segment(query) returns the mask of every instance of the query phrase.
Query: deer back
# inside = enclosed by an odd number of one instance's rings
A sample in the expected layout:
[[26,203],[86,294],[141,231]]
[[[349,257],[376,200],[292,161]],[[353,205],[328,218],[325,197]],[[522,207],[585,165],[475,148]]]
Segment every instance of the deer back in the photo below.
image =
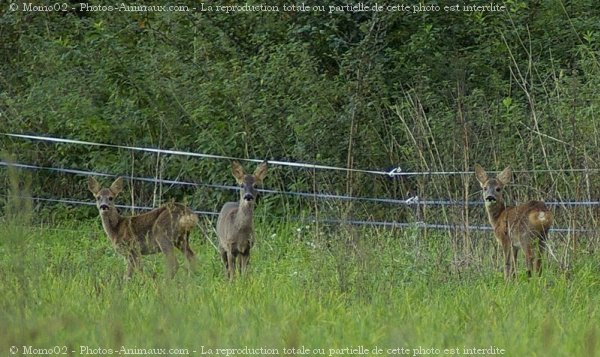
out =
[[553,218],[552,214],[543,201],[530,201],[523,204],[506,208],[506,225],[509,233],[514,233],[518,235],[537,235],[548,230],[552,224]]

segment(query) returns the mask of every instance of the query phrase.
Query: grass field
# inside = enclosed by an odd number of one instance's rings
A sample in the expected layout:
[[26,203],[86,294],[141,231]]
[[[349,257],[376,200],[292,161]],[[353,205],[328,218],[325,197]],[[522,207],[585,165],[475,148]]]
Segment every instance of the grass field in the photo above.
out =
[[401,231],[342,228],[316,231],[315,227],[257,222],[258,240],[251,259],[251,268],[247,276],[234,282],[227,282],[214,247],[197,230],[191,241],[198,258],[198,270],[190,275],[183,267],[183,255],[177,254],[182,267],[172,281],[163,276],[164,262],[161,255],[144,257],[144,274],[137,273],[131,281],[123,283],[124,261],[113,251],[97,220],[72,225],[33,227],[2,223],[0,231],[0,354],[30,354],[105,355],[109,354],[198,355],[411,355],[600,356],[600,260],[597,254],[580,252],[568,271],[561,269],[551,260],[546,259],[544,277],[527,280],[522,269],[516,282],[505,283],[499,266],[494,258],[492,236],[483,236],[479,253],[468,259],[460,259],[446,234],[431,232],[424,236],[416,229]]

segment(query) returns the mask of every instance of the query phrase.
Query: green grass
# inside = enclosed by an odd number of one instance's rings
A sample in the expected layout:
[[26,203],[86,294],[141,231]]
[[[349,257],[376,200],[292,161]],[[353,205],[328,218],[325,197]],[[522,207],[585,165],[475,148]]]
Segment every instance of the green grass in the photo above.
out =
[[292,224],[257,224],[258,241],[252,253],[251,268],[247,276],[234,282],[226,281],[221,264],[215,250],[198,231],[193,235],[192,245],[198,256],[198,271],[189,275],[183,267],[183,257],[178,254],[182,267],[172,281],[163,276],[164,263],[161,255],[144,257],[144,274],[137,273],[131,281],[123,283],[124,261],[111,248],[97,221],[68,226],[19,228],[5,223],[0,229],[0,355],[8,354],[10,346],[41,348],[65,347],[69,355],[81,355],[81,348],[88,348],[88,355],[98,355],[97,348],[118,350],[122,348],[176,348],[193,356],[212,350],[212,356],[227,354],[226,348],[268,348],[283,355],[291,349],[311,355],[356,355],[368,348],[370,356],[377,347],[381,355],[400,354],[402,348],[411,356],[465,354],[465,348],[503,349],[506,356],[600,356],[600,260],[598,254],[580,253],[567,275],[547,260],[543,278],[524,279],[522,268],[518,280],[506,284],[492,257],[493,246],[491,236],[478,255],[464,264],[457,264],[449,237],[441,233],[422,236],[415,230],[399,231],[342,229],[316,233],[313,227],[298,227]]

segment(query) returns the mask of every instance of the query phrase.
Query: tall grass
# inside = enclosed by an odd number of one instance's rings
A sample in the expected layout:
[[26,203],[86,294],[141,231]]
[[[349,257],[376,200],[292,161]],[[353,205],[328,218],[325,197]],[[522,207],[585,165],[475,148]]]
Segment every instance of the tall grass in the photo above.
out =
[[[198,256],[200,270],[190,275],[182,268],[173,280],[164,279],[164,259],[158,255],[143,258],[145,271],[126,283],[121,280],[124,264],[105,238],[96,239],[100,226],[96,221],[51,228],[42,226],[22,227],[5,221],[0,228],[0,329],[0,350],[4,353],[12,346],[42,348],[62,346],[78,355],[95,348],[118,350],[122,348],[177,348],[177,352],[198,355],[222,348],[266,348],[259,354],[309,351],[311,355],[352,355],[351,347],[369,349],[382,348],[382,354],[392,353],[391,349],[405,348],[412,355],[421,353],[444,354],[444,349],[453,349],[464,354],[464,348],[488,348],[505,349],[505,355],[591,356],[600,354],[597,344],[600,316],[600,269],[597,255],[579,254],[571,274],[565,274],[553,261],[547,262],[543,277],[526,280],[522,271],[518,280],[505,284],[499,268],[492,259],[492,237],[477,259],[457,262],[449,236],[441,234],[420,235],[417,230],[396,231],[337,227],[316,233],[312,226],[257,222],[258,240],[254,250],[248,275],[233,282],[227,281],[215,248],[205,242],[204,232],[195,232],[192,242]],[[261,351],[242,349],[238,355]]]

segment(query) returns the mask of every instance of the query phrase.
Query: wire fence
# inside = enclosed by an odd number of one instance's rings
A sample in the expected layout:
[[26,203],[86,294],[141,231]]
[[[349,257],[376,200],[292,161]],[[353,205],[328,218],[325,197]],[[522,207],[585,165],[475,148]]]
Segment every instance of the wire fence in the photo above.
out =
[[[386,198],[366,197],[333,194],[329,193],[288,191],[268,189],[257,189],[261,193],[286,195],[323,199],[373,202],[374,203],[383,203],[397,205],[430,205],[453,206],[481,206],[485,204],[482,201],[441,200],[443,199],[425,200],[421,200],[417,195],[403,200]],[[230,185],[199,183],[149,177],[142,177],[126,175],[119,175],[128,180],[171,185],[189,186],[198,188],[202,187],[238,191],[239,187]],[[107,177],[115,178],[119,176],[114,174],[76,169],[61,168],[40,166],[20,163],[11,163],[0,161],[0,166],[11,166],[24,169],[37,170],[44,170],[53,172],[74,174],[86,176]],[[546,204],[552,206],[600,206],[600,201],[570,201],[545,201]]]
[[[265,159],[248,159],[219,155],[175,150],[121,145],[101,143],[45,136],[7,133],[1,133],[5,136],[15,138],[58,143],[121,149],[161,154],[167,154],[201,158],[205,158],[223,160],[234,160],[259,163]],[[286,166],[299,168],[329,170],[372,174],[376,175],[399,176],[451,175],[472,175],[475,171],[438,171],[416,172],[405,172],[400,165],[392,165],[394,168],[388,171],[348,168],[317,164],[274,160],[269,160],[269,164],[274,165]],[[559,169],[512,170],[516,173],[532,173],[555,172],[574,172],[595,173],[600,172],[600,169],[592,168],[574,168],[566,169],[563,168]]]
[[[292,220],[300,222],[318,222],[322,224],[339,225],[372,226],[390,228],[409,228],[411,227],[446,230],[465,230],[490,231],[492,228],[488,226],[476,225],[451,224],[429,223],[419,221],[410,223],[404,222],[377,221],[355,220],[345,220],[334,218],[317,218],[313,216],[301,217],[283,217],[270,215],[270,218],[281,220]],[[58,203],[72,205],[95,206],[94,202],[69,199],[45,198],[41,197],[21,196],[13,196],[22,200],[31,200],[41,202]],[[116,207],[124,209],[132,209],[140,211],[147,211],[155,209],[155,207],[131,205],[123,205],[115,204]],[[550,232],[561,232],[565,233],[574,232],[590,232],[592,230],[572,228],[551,228]],[[220,212],[215,212],[198,210],[192,210],[199,215],[216,217]],[[6,194],[1,196],[8,197]]]
[[[413,196],[406,199],[399,199],[343,195],[320,192],[305,192],[264,189],[259,189],[263,194],[284,195],[325,200],[368,202],[382,204],[419,207],[436,206],[477,206],[484,205],[483,201],[478,201],[435,199],[422,200],[417,196]],[[258,159],[245,159],[226,156],[164,149],[149,148],[99,143],[77,140],[43,136],[5,133],[5,136],[17,139],[49,142],[63,144],[83,145],[87,146],[113,148],[155,153],[222,160],[236,160],[254,162],[263,162]],[[326,224],[345,224],[363,226],[372,226],[396,228],[415,227],[422,228],[448,230],[465,230],[486,231],[492,229],[485,225],[427,223],[419,220],[410,223],[402,222],[373,220],[303,217],[292,217],[298,220],[311,220]],[[473,175],[471,171],[403,172],[399,166],[389,171],[353,169],[316,164],[270,160],[269,164],[298,168],[354,172],[376,175],[399,176],[456,175]],[[11,163],[0,161],[0,167],[12,166],[20,169],[33,170],[42,170],[57,173],[63,173],[75,175],[105,177],[117,177],[113,174],[69,168],[51,167],[20,163]],[[185,181],[122,175],[129,180],[166,185],[172,185],[237,191],[240,187],[229,185],[201,183]],[[565,207],[600,207],[600,201],[589,200],[583,201],[567,200],[545,202],[550,206]],[[28,197],[39,202],[75,205],[94,205],[94,203],[67,198]],[[598,169],[560,169],[558,170],[523,170],[514,172],[580,172],[588,174],[598,172]],[[552,231],[561,232],[591,232],[595,230],[572,227],[568,228],[553,228]],[[119,207],[140,210],[149,210],[154,208],[145,206],[120,205]],[[196,213],[207,216],[217,216],[219,212],[203,211],[195,211]]]

